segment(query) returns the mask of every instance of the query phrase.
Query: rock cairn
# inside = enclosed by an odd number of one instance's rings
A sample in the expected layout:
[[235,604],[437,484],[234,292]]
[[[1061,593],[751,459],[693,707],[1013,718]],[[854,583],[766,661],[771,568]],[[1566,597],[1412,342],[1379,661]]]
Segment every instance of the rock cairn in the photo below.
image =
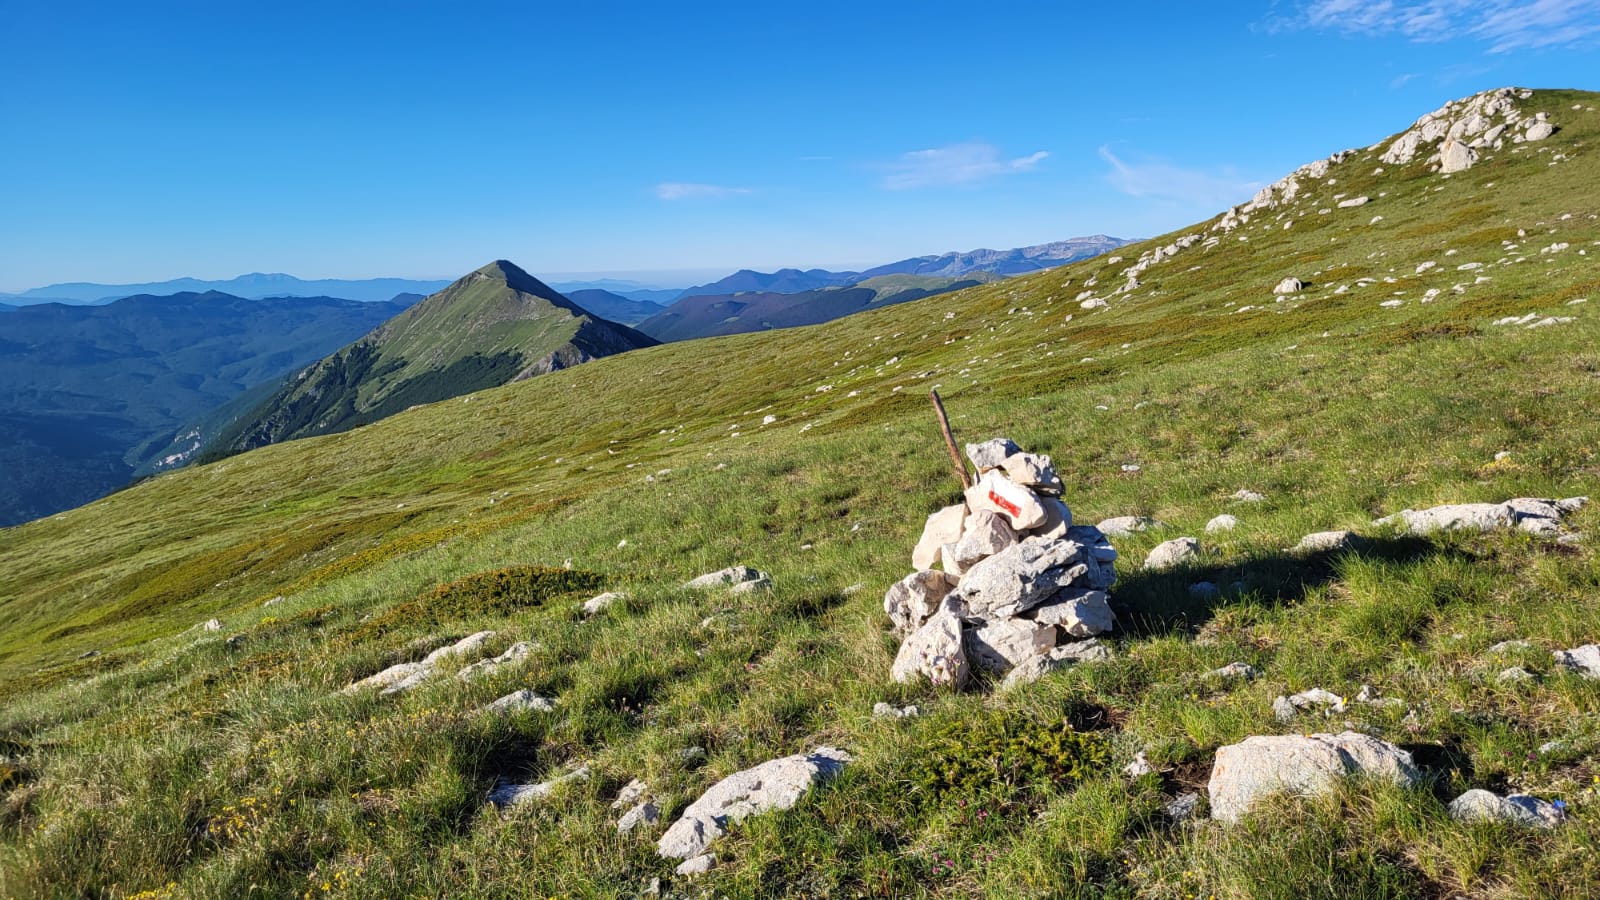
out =
[[895,681],[908,682],[924,676],[934,684],[964,687],[975,665],[1000,675],[1018,668],[1035,678],[1058,665],[1110,655],[1093,637],[1110,631],[1115,620],[1105,593],[1115,582],[1114,561],[1118,555],[1099,528],[1072,525],[1071,511],[1060,498],[1062,484],[1049,457],[1025,452],[1005,437],[965,447],[980,477],[965,494],[965,502],[932,513],[911,558],[915,571],[888,589],[883,605],[903,641],[892,668]]

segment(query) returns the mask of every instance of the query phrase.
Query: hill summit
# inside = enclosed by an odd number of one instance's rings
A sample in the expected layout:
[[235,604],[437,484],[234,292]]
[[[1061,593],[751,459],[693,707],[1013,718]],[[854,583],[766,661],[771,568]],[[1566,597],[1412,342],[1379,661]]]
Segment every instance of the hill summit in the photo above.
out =
[[297,374],[279,390],[223,431],[205,456],[223,456],[286,440],[342,431],[382,419],[407,408],[571,367],[596,358],[656,344],[656,340],[625,326],[596,317],[507,260],[496,260],[461,278],[354,342]]

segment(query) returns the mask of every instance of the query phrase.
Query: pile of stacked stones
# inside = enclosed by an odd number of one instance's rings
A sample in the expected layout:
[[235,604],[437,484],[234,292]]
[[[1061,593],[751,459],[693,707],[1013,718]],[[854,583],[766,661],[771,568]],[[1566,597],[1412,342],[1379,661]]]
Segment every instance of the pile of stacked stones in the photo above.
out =
[[965,502],[932,513],[911,558],[915,571],[889,589],[883,605],[903,641],[892,668],[895,681],[908,682],[924,677],[938,685],[965,686],[975,666],[1006,676],[1006,683],[1029,681],[1062,664],[1110,655],[1094,637],[1112,630],[1114,619],[1105,594],[1114,582],[1116,552],[1098,528],[1072,525],[1071,511],[1060,498],[1062,484],[1048,456],[1025,453],[1007,438],[998,438],[965,447],[980,477],[965,493]]

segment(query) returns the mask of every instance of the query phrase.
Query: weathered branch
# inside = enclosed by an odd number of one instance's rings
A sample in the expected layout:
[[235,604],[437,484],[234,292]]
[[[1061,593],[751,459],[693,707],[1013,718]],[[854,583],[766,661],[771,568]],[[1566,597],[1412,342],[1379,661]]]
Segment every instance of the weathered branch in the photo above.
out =
[[955,470],[964,490],[969,489],[972,485],[971,480],[953,437],[946,413],[941,400],[936,390],[932,390],[929,395],[935,410],[938,422]]

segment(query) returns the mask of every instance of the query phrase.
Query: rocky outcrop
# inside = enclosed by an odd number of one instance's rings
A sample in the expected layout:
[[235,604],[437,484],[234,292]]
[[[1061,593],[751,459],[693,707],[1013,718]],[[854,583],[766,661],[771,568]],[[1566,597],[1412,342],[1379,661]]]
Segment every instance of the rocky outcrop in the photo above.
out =
[[494,631],[483,631],[468,636],[454,643],[434,650],[419,662],[397,664],[346,686],[341,693],[352,694],[368,689],[377,688],[385,696],[414,688],[433,675],[440,664],[451,657],[465,656],[478,652],[486,642],[495,636]]
[[1406,509],[1375,521],[1375,525],[1396,527],[1404,533],[1419,535],[1440,531],[1469,531],[1484,532],[1500,528],[1516,527],[1531,534],[1552,535],[1562,533],[1561,523],[1564,519],[1584,506],[1589,498],[1581,496],[1562,499],[1517,498],[1501,503],[1448,504],[1421,510]]
[[1536,828],[1553,828],[1566,821],[1565,807],[1524,794],[1514,794],[1503,797],[1483,789],[1473,789],[1462,794],[1448,805],[1448,814],[1457,821],[1472,822],[1486,821],[1504,822]]

